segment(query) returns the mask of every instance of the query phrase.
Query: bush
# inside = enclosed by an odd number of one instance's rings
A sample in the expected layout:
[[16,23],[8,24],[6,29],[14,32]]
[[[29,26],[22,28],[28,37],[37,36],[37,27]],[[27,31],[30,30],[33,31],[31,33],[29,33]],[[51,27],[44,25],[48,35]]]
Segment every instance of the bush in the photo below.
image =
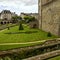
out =
[[10,29],[10,27],[6,27],[8,28],[9,31]]
[[47,35],[49,37],[51,37],[52,35],[49,31]]
[[20,22],[19,29],[20,30],[24,30],[23,26]]

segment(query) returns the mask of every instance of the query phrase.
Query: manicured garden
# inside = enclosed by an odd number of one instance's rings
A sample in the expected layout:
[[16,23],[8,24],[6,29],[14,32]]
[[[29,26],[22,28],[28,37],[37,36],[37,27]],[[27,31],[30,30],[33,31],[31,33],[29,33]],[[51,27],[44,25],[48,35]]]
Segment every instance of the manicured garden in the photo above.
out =
[[[38,29],[32,29],[28,27],[30,26],[26,25],[23,25],[24,29],[25,30],[19,30],[19,26],[17,26],[9,28],[9,29],[10,30],[6,29],[2,31],[0,31],[0,44],[8,43],[25,43],[29,42],[42,41],[46,39],[48,40],[49,39],[58,38],[56,36],[52,35],[51,37],[47,36],[48,33]],[[42,42],[37,42],[33,44],[32,43],[28,44],[18,44],[14,45],[16,44],[8,45],[1,45],[3,46],[0,45],[0,50],[4,50],[8,49],[21,47],[28,46],[36,45],[41,43]],[[5,46],[5,48],[3,47]]]
[[19,30],[19,26],[11,27],[10,30],[6,29],[4,31],[0,32],[0,43],[19,43],[20,41],[20,43],[24,42],[28,42],[39,41],[46,39],[50,39],[55,38],[57,37],[52,35],[53,36],[49,37],[48,38],[47,33],[38,29],[31,29],[26,25],[24,25],[24,30]]

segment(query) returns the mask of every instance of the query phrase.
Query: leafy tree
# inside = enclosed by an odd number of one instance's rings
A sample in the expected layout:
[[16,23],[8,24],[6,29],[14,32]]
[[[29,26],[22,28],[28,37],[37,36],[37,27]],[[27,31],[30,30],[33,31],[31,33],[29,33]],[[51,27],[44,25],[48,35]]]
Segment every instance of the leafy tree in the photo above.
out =
[[18,16],[18,20],[22,20],[22,17]]
[[35,21],[36,20],[35,17],[29,17],[29,21]]
[[18,18],[18,16],[13,16],[12,19],[12,23],[16,23]]
[[27,24],[29,21],[29,16],[25,16],[24,19]]
[[28,20],[29,18],[29,16],[25,16],[24,19],[24,20]]
[[32,22],[30,21],[35,21],[36,20],[35,17],[29,16],[25,16],[24,19],[27,23]]

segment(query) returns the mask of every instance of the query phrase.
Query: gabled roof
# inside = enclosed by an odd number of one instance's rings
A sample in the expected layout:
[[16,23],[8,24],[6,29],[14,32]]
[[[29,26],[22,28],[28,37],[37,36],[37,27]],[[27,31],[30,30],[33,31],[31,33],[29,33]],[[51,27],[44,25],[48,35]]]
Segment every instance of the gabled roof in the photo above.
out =
[[4,10],[0,13],[12,13],[8,10]]

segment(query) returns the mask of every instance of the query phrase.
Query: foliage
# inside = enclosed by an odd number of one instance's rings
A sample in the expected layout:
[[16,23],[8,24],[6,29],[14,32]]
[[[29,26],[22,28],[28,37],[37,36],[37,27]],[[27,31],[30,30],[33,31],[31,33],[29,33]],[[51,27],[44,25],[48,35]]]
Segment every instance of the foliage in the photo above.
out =
[[24,30],[22,23],[20,23],[19,28],[19,30]]
[[29,16],[25,16],[24,19],[24,20],[28,20],[29,18]]
[[35,17],[30,17],[29,21],[35,21],[36,20]]
[[29,16],[25,16],[24,19],[27,23],[32,22],[30,21],[35,21],[36,20],[35,17]]
[[23,17],[17,16],[13,16],[12,18],[12,22],[15,23],[23,19],[21,18]]
[[19,21],[23,19],[22,18],[21,16],[18,16],[18,19]]
[[17,16],[13,16],[12,19],[12,23],[16,23],[17,19]]
[[[47,37],[47,32],[41,31],[43,30],[35,29],[30,29],[29,26],[25,25],[24,26],[23,24],[24,30],[18,30],[19,26],[15,26],[10,28],[10,30],[8,30],[6,29],[0,32],[0,43],[22,43],[31,42],[35,42],[35,43],[31,44],[33,43],[28,44],[24,44],[10,45],[0,45],[0,50],[5,50],[15,48],[23,47],[35,45],[43,43],[41,42],[36,42],[34,41],[42,41],[46,39],[50,39],[57,38],[57,36],[52,35],[51,37]],[[12,34],[9,34],[10,33]]]
[[49,37],[51,37],[52,35],[49,31],[47,35]]
[[[29,26],[23,24],[24,30],[18,30],[19,26],[15,26],[10,28],[10,30],[8,30],[6,29],[0,32],[0,43],[16,43],[21,42],[19,43],[25,42],[23,43],[28,42],[41,41],[41,40],[50,39],[58,37],[53,35],[50,37],[47,36],[47,32],[41,31],[43,30],[35,29],[30,29]],[[13,34],[8,34],[11,33]],[[27,37],[28,37],[28,38],[27,39]]]

